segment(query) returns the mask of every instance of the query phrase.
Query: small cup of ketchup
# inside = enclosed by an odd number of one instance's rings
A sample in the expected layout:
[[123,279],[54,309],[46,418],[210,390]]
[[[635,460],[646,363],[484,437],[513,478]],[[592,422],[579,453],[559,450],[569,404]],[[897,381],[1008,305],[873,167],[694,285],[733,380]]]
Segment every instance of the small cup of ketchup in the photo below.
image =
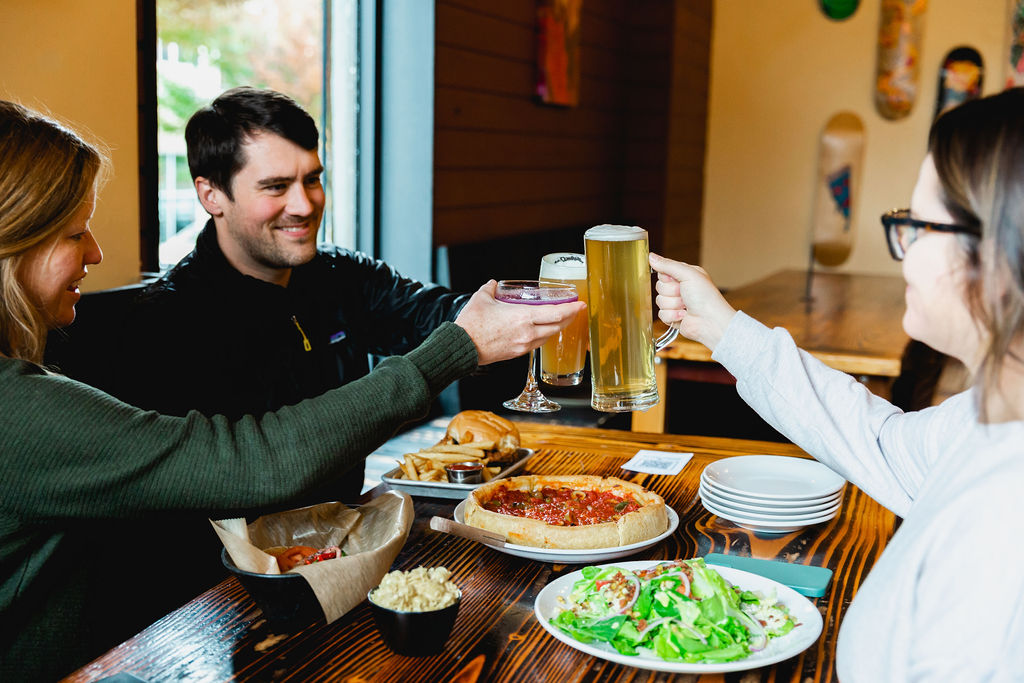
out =
[[449,464],[445,468],[447,476],[449,482],[460,484],[471,484],[482,483],[483,479],[482,475],[483,465],[478,461],[468,461]]

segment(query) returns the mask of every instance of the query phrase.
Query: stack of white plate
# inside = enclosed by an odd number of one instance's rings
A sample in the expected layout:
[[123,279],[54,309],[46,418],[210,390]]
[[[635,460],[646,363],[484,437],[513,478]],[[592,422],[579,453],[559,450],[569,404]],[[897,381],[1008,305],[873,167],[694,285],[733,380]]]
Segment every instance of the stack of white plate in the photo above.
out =
[[702,472],[699,491],[703,506],[714,514],[745,528],[764,533],[786,533],[798,530],[806,526],[826,522],[836,516],[841,506],[845,480],[827,467],[813,460],[783,456],[749,455],[722,459],[708,465]]

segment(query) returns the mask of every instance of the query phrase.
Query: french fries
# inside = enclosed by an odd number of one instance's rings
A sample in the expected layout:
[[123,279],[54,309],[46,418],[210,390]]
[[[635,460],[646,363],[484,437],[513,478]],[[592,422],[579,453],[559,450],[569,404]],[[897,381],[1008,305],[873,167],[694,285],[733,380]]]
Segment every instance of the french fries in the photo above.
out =
[[447,481],[445,466],[452,463],[478,461],[483,464],[483,480],[488,481],[501,470],[498,466],[487,467],[490,452],[494,447],[494,440],[491,441],[477,441],[464,444],[440,444],[412,453],[405,454],[403,460],[398,462],[402,474],[401,478],[418,481]]

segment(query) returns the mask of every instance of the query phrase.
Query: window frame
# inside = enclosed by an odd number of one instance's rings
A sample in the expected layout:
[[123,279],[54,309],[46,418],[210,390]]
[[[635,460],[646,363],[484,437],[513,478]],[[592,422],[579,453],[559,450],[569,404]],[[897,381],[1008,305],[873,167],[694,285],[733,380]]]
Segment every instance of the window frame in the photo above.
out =
[[157,72],[156,57],[157,45],[156,0],[136,0],[138,120],[139,210],[139,243],[140,275],[160,271],[159,256],[158,181],[159,176],[157,138],[158,123],[157,112]]
[[[140,273],[144,279],[163,270],[160,261],[158,103],[157,44],[158,40],[156,0],[136,0],[138,136],[139,158],[139,253]],[[328,133],[332,102],[332,67],[333,49],[330,40],[335,1],[322,0],[324,8],[323,42],[324,46],[323,92],[324,110],[322,118],[316,122],[321,135],[325,169],[324,178],[329,198],[322,226],[321,239],[334,223],[336,215],[331,207],[334,194],[330,187],[337,154]],[[363,177],[364,155],[359,153],[353,197],[356,227],[348,245],[357,248],[370,237],[369,248],[373,248],[372,236],[377,232],[372,217],[368,228],[362,229],[359,207],[364,195],[373,201],[373,193],[363,192],[358,178]],[[373,0],[356,0],[358,21],[356,53],[362,64],[363,42],[369,40],[372,47],[376,42],[374,32],[374,13],[377,3]],[[376,127],[371,120],[368,126],[361,120],[365,117],[360,112],[356,117],[357,130],[354,144],[359,148],[366,137],[361,131],[365,127],[372,132]],[[361,100],[365,76],[360,69],[356,91]],[[364,30],[363,23],[371,20],[370,28]],[[379,61],[371,57],[368,61],[371,66]],[[376,81],[375,73],[371,73],[372,81]],[[368,111],[375,112],[376,108],[371,106]],[[371,98],[376,89],[369,90]],[[378,212],[370,210],[371,217]],[[369,14],[362,8],[369,7]]]

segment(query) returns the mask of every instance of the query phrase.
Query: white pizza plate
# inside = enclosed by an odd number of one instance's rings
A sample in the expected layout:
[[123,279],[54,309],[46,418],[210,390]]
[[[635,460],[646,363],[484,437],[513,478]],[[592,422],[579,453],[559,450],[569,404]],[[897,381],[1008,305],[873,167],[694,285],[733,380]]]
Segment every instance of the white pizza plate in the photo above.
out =
[[831,497],[827,502],[814,505],[786,507],[763,507],[759,505],[746,502],[738,502],[721,496],[701,483],[699,487],[700,497],[709,499],[713,504],[727,510],[750,514],[760,517],[773,518],[782,517],[786,518],[802,516],[818,516],[837,509],[842,501],[842,497]]
[[824,465],[813,460],[784,456],[751,455],[726,458],[713,462],[706,466],[701,476],[703,480],[721,490],[741,495],[749,499],[790,500],[820,499],[838,492],[846,483],[843,478]]
[[[445,481],[440,482],[430,481],[415,481],[401,478],[402,470],[398,467],[382,475],[381,479],[393,489],[405,492],[412,496],[457,499],[465,499],[470,492],[483,484],[458,484]],[[535,451],[525,448],[519,448],[514,456],[517,460],[493,477],[492,479],[502,478],[519,471]]]
[[[665,506],[668,522],[668,529],[657,536],[647,540],[627,545],[604,548],[583,550],[543,548],[506,543],[504,546],[485,544],[494,549],[511,555],[545,562],[565,564],[588,564],[625,557],[634,554],[650,547],[671,535],[678,528],[679,518],[674,509],[667,505]],[[456,522],[464,523],[464,500],[455,507],[454,518]]]
[[[611,662],[656,671],[697,674],[742,671],[770,665],[797,655],[812,645],[819,637],[823,624],[821,615],[812,602],[789,587],[759,575],[723,566],[712,568],[731,583],[745,589],[770,594],[773,590],[779,601],[787,606],[798,625],[789,634],[771,640],[766,648],[740,660],[721,663],[699,663],[671,662],[652,656],[632,656],[620,654],[611,645],[599,642],[587,643],[579,642],[549,622],[563,609],[558,599],[567,600],[574,583],[582,577],[582,571],[576,571],[556,579],[543,588],[536,598],[534,608],[535,614],[542,627],[559,640],[580,651]],[[635,561],[618,563],[614,566],[635,571],[659,564],[663,561]]]
[[727,511],[702,498],[702,504],[707,510],[720,517],[752,531],[778,534],[796,531],[810,525],[826,522],[835,517],[839,510],[826,515],[797,521],[778,520],[768,521],[753,518]]

